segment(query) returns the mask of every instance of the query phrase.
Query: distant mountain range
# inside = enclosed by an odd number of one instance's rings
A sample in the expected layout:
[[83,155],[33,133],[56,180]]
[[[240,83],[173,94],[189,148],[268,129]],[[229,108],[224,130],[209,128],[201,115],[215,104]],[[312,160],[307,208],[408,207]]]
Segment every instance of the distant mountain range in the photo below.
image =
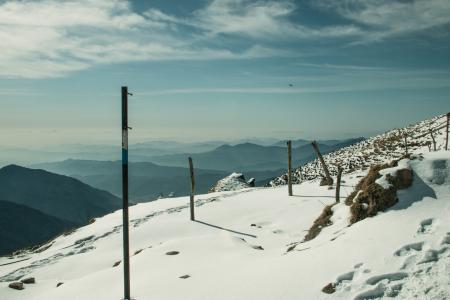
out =
[[0,256],[11,253],[16,250],[32,246],[49,240],[64,231],[77,226],[77,225],[71,222],[54,217],[32,208],[7,201],[0,200]]
[[[155,162],[131,162],[129,166],[130,176],[130,199],[134,202],[144,202],[153,200],[162,195],[166,196],[170,194],[177,196],[187,195],[190,191],[189,174],[187,167],[187,156],[192,156],[194,160],[196,180],[196,189],[198,193],[206,193],[217,181],[234,172],[239,172],[244,174],[246,178],[255,178],[257,186],[262,186],[266,184],[273,178],[285,172],[287,156],[286,146],[265,146],[249,143],[234,145],[222,145],[211,151],[200,153],[179,154],[148,157]],[[99,189],[106,190],[121,197],[121,161],[105,161],[69,159],[64,161],[31,165],[32,168],[37,168],[64,175],[71,176]],[[315,154],[309,143],[293,149],[293,162],[295,167],[315,159]],[[355,143],[363,138],[359,138],[337,142],[329,141],[319,145],[324,154]]]
[[[230,145],[223,145],[211,151],[200,153],[172,154],[173,155],[156,156],[149,158],[152,162],[162,165],[171,166],[185,166],[189,156],[193,157],[197,167],[205,169],[219,170],[231,172],[236,171],[242,172],[280,169],[286,167],[287,153],[285,141],[283,146],[265,146],[249,143],[240,144],[232,146]],[[299,165],[310,161],[315,158],[315,153],[309,142],[301,140],[295,141],[299,146],[293,148],[293,165]],[[324,153],[328,153],[347,146],[354,144],[363,140],[363,138],[356,138],[342,141],[325,141],[325,143],[319,143],[320,150]]]
[[[166,196],[172,193],[175,196],[187,195],[190,191],[189,172],[187,168],[162,166],[147,162],[129,163],[129,185],[130,199],[135,202],[141,202],[150,201],[155,199],[162,195]],[[121,174],[121,161],[104,161],[76,160],[70,159],[61,162],[47,163],[33,165],[30,167],[42,169],[52,172],[69,176],[76,178],[90,185],[100,189],[106,190],[120,197],[122,191]],[[220,179],[230,174],[228,171],[220,171],[195,168],[196,184],[196,189],[198,193],[205,193]],[[268,180],[278,175],[284,171],[283,169],[268,171],[253,171],[244,173],[249,178],[255,178],[258,184],[262,186],[268,182]]]
[[[333,146],[343,142],[349,141],[353,140],[351,139],[349,140],[317,140],[316,142],[321,145]],[[297,140],[292,140],[292,147],[299,147],[311,144],[311,140],[299,139]],[[285,147],[286,145],[286,141],[279,141],[272,145],[276,146]],[[365,139],[363,138],[355,138],[357,139],[352,139],[354,140]]]

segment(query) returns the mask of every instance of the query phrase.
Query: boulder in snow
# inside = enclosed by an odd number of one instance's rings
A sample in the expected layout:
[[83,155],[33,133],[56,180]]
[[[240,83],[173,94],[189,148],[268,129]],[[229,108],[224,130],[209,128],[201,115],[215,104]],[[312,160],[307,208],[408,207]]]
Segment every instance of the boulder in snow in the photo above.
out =
[[218,181],[209,191],[211,193],[215,192],[234,191],[242,189],[251,187],[251,185],[246,180],[243,174],[239,173],[232,173],[232,174]]
[[249,187],[255,187],[255,178],[250,178],[252,179],[248,180],[247,185],[248,183]]
[[8,287],[12,289],[19,290],[23,290],[24,288],[24,286],[22,282],[13,282],[8,285]]
[[35,284],[36,282],[34,277],[31,277],[27,278],[23,279],[22,278],[21,283],[28,284]]

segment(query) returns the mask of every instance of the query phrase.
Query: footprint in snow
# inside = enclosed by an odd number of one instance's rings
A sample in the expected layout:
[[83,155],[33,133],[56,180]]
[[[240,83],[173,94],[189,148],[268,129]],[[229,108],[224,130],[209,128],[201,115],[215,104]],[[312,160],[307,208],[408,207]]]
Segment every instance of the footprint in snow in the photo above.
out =
[[434,219],[432,218],[428,218],[430,219],[426,219],[420,222],[419,228],[417,232],[419,234],[426,234],[431,232],[432,230],[432,226],[434,223]]
[[241,244],[243,243],[244,244],[251,247],[252,249],[259,250],[264,250],[264,248],[262,246],[249,244],[244,238],[243,238],[234,237],[233,239],[237,242]]
[[424,243],[425,242],[416,242],[418,243],[413,243],[405,245],[396,251],[395,251],[394,255],[397,256],[405,256],[410,254],[413,252],[417,252],[422,250]]

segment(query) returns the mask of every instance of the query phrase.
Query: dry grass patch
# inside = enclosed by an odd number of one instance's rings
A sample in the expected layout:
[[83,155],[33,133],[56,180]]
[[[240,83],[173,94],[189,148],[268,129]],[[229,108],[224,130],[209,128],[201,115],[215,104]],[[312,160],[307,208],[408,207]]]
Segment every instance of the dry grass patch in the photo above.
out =
[[379,211],[383,211],[395,205],[398,201],[397,194],[397,190],[408,188],[412,185],[413,179],[413,172],[409,169],[401,169],[396,171],[395,175],[387,174],[385,179],[392,185],[386,189],[374,182],[382,176],[378,172],[383,169],[393,167],[398,165],[398,159],[389,164],[373,166],[368,173],[358,184],[353,192],[346,200],[346,204],[350,206],[351,217],[350,218],[350,225],[366,218],[375,216]]
[[313,239],[320,234],[321,230],[325,227],[332,225],[331,218],[333,214],[332,207],[337,203],[330,205],[329,205],[324,208],[320,216],[315,220],[313,225],[312,226],[309,230],[307,235],[305,236],[304,241],[309,241]]

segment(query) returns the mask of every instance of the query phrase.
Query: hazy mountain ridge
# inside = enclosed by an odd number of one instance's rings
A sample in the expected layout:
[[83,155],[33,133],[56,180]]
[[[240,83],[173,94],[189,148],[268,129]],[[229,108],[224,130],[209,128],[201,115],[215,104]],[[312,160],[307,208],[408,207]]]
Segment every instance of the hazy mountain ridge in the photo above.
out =
[[[173,166],[181,166],[186,165],[187,157],[191,156],[199,168],[229,171],[242,170],[242,172],[267,170],[268,165],[273,169],[286,168],[287,154],[286,146],[282,147],[278,146],[265,146],[249,143],[234,145],[223,145],[209,152],[197,153],[191,153],[157,156],[150,159],[154,162],[162,165]],[[315,158],[314,149],[308,144],[293,148],[293,153],[297,153],[292,157],[295,164],[305,163]],[[320,144],[322,153],[327,153],[335,150],[361,141],[364,138],[356,138],[343,141],[332,145]]]
[[[174,167],[162,166],[148,162],[129,162],[130,182],[130,199],[137,202],[148,201],[156,199],[161,195],[167,195],[172,192],[175,196],[186,195],[190,193],[189,170],[185,167]],[[103,161],[81,160],[68,159],[64,161],[31,165],[30,167],[42,169],[59,174],[73,177],[83,182],[100,189],[108,191],[117,196],[121,196],[122,187],[121,178],[121,161]],[[198,193],[205,193],[220,179],[228,175],[231,172],[223,171],[209,170],[196,168],[195,173],[197,186],[196,187]],[[270,171],[250,171],[243,174],[249,178],[255,177],[257,185],[265,185],[270,179],[284,171],[281,169]]]

